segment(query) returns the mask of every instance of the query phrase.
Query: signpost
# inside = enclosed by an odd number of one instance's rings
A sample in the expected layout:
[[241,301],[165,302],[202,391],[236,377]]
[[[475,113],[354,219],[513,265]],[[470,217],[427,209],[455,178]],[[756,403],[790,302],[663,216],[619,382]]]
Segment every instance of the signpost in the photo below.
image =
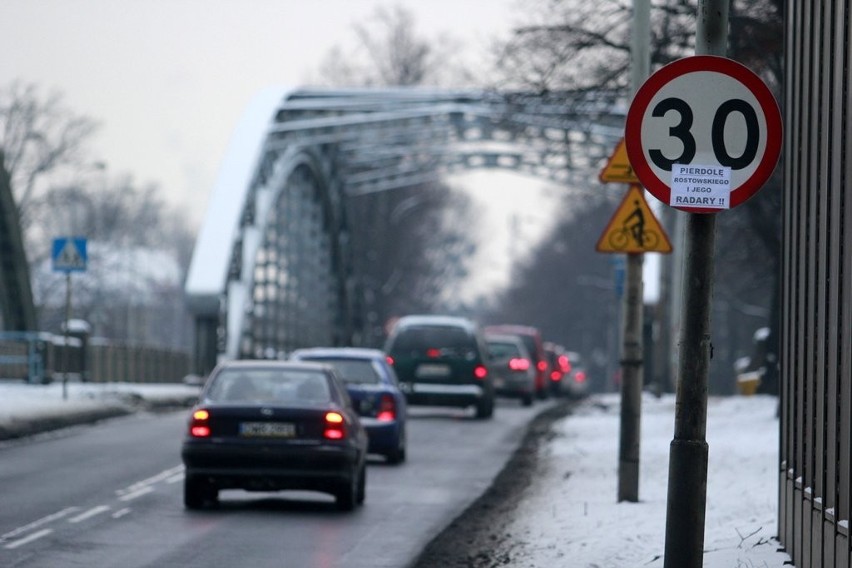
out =
[[62,237],[54,239],[52,249],[52,255],[53,271],[58,272],[64,272],[66,276],[66,292],[64,338],[64,359],[65,371],[63,375],[63,399],[67,399],[67,385],[70,359],[69,358],[69,330],[71,314],[71,272],[85,272],[87,265],[87,242],[85,238],[79,237]]
[[774,170],[781,148],[781,120],[777,105],[765,84],[745,67],[722,56],[726,50],[729,0],[698,0],[697,12],[696,56],[676,61],[655,72],[639,89],[628,112],[626,127],[627,152],[636,175],[651,193],[666,204],[688,212],[685,248],[681,337],[679,347],[675,428],[670,452],[664,568],[702,568],[703,560],[708,454],[706,438],[707,384],[712,347],[710,336],[710,306],[712,297],[715,227],[715,213],[742,204],[762,187]]

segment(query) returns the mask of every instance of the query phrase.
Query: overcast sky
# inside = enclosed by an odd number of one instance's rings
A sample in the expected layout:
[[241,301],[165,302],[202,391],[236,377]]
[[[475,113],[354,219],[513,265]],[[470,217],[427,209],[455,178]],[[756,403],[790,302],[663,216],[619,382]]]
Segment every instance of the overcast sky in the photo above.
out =
[[[199,219],[231,131],[251,96],[269,85],[299,86],[315,75],[321,61],[333,46],[351,41],[353,24],[366,21],[379,5],[392,6],[372,0],[3,0],[0,6],[0,75],[5,83],[15,79],[62,92],[70,108],[102,124],[92,147],[96,158],[106,162],[111,173],[130,172],[140,182],[157,182],[173,201],[194,209],[193,220]],[[510,27],[511,0],[404,0],[398,3],[414,13],[419,30],[430,38],[447,32],[475,49]]]

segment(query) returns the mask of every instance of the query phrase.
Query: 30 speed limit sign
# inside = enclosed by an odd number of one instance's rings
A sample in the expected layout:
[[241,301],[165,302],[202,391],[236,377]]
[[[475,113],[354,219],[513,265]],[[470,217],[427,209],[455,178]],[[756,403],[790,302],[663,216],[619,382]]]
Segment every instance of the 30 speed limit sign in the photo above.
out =
[[653,74],[637,91],[627,115],[625,139],[629,160],[636,175],[649,192],[667,205],[689,212],[710,213],[735,207],[756,193],[772,174],[780,154],[782,138],[781,116],[775,99],[763,81],[746,67],[730,59],[714,56],[695,56],[673,62]]

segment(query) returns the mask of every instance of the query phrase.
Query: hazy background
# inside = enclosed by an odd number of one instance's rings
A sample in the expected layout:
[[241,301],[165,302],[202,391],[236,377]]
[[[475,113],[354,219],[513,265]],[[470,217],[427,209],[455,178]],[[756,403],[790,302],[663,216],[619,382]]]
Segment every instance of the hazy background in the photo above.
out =
[[[6,83],[15,80],[39,85],[43,92],[60,91],[68,108],[101,124],[91,146],[94,159],[106,163],[105,175],[130,174],[141,183],[156,183],[167,200],[186,211],[187,224],[198,228],[230,134],[251,97],[263,88],[275,85],[293,87],[316,83],[322,60],[334,46],[354,45],[353,26],[369,19],[379,7],[402,6],[414,15],[418,32],[430,39],[458,43],[458,55],[483,73],[490,42],[509,31],[520,9],[517,0],[401,0],[394,2],[362,0],[3,0],[0,4],[0,76]],[[456,177],[449,181],[472,189],[483,216],[488,217],[477,264],[477,288],[502,284],[510,257],[521,254],[553,217],[552,198],[559,189],[540,181],[504,173],[479,172]]]

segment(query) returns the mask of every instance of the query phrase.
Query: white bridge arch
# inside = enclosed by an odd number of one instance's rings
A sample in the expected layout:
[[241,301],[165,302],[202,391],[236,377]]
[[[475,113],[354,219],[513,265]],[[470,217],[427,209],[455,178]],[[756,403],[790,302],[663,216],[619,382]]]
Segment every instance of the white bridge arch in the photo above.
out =
[[346,222],[346,201],[356,196],[439,180],[448,173],[477,168],[501,168],[577,187],[587,187],[623,132],[625,102],[607,93],[554,94],[506,93],[409,88],[336,90],[272,89],[260,93],[246,109],[226,152],[196,245],[186,284],[187,302],[195,320],[195,371],[205,375],[219,359],[277,357],[293,349],[313,344],[348,345],[356,332],[352,293],[358,275],[352,273],[351,252]]

